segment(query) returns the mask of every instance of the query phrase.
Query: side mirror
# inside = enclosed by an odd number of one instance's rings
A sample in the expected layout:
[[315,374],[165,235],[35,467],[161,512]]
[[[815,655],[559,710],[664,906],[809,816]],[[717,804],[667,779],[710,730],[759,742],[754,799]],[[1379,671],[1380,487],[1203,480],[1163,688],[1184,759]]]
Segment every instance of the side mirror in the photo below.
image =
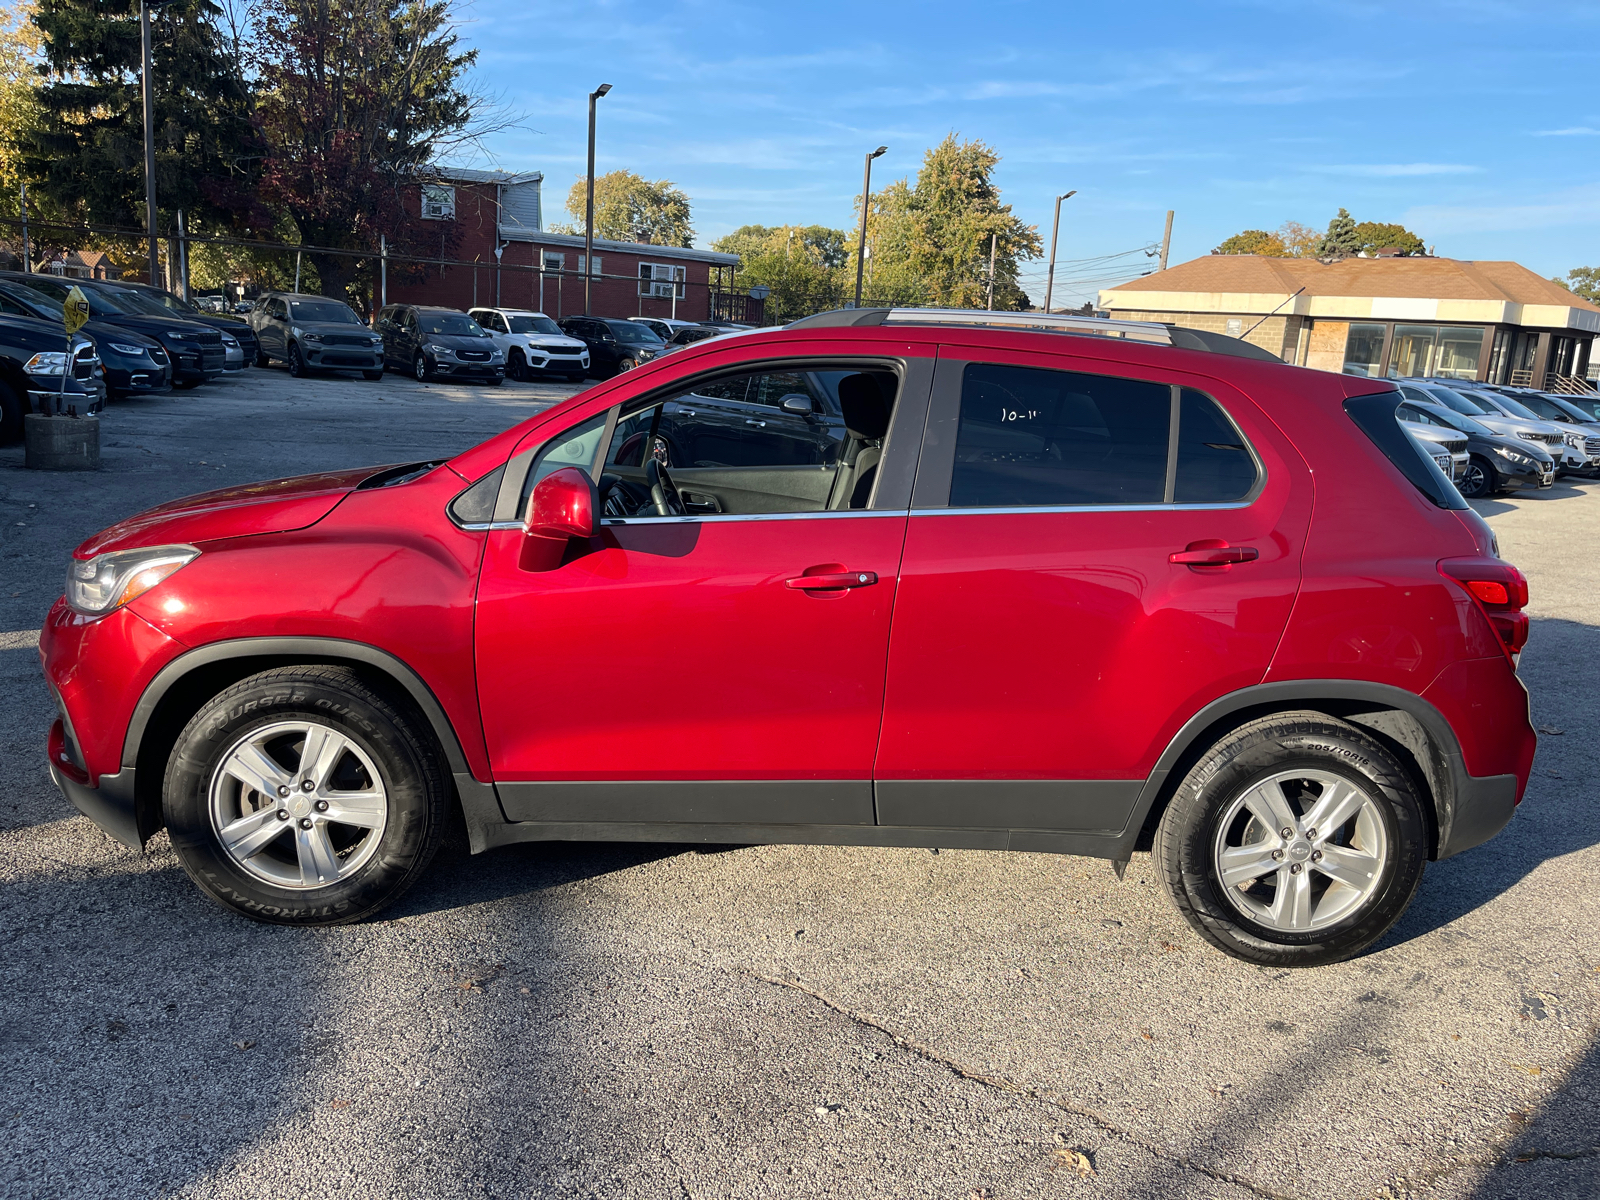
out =
[[588,538],[594,535],[598,497],[595,485],[586,472],[576,467],[566,467],[557,470],[539,481],[530,497],[519,558],[519,568],[529,571],[548,571],[559,565],[571,538]]
[[813,399],[807,395],[795,393],[785,395],[780,399],[779,406],[782,412],[803,415],[809,415],[815,413],[815,407]]

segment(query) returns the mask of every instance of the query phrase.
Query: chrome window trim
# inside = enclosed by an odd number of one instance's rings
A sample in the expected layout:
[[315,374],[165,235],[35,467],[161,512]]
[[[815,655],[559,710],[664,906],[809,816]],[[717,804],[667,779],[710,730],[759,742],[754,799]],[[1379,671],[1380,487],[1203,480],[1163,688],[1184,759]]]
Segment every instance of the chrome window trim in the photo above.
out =
[[1216,503],[1163,503],[1159,502],[1121,505],[1075,505],[1008,507],[935,507],[911,509],[909,516],[937,516],[1068,513],[1195,511],[1217,511],[1246,509],[1254,503],[1254,498],[1239,501]]
[[892,518],[903,518],[910,515],[910,510],[834,510],[807,512],[751,514],[692,514],[687,516],[610,518],[601,519],[600,526],[646,525],[664,523],[719,523],[813,519]]

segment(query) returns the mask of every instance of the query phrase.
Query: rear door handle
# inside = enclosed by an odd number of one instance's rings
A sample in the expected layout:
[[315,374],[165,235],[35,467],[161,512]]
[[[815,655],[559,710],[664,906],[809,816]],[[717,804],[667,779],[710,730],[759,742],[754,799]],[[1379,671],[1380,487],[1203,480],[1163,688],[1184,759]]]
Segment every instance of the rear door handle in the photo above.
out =
[[767,425],[765,421],[750,419],[746,419],[745,424],[749,426],[754,426],[763,428]]
[[838,590],[872,585],[878,581],[877,573],[844,571],[823,574],[805,575],[784,581],[787,588],[798,590]]
[[1168,556],[1171,563],[1192,566],[1224,566],[1259,559],[1259,552],[1256,548],[1247,546],[1230,546],[1215,539],[1206,541],[1192,543],[1182,551],[1174,551]]

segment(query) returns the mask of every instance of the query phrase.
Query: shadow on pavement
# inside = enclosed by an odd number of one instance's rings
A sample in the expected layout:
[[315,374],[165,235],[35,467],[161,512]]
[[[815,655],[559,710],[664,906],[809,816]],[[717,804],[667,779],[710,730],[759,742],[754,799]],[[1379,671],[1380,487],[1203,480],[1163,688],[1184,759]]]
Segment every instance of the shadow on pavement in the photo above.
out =
[[1523,1127],[1504,1144],[1503,1151],[1469,1195],[1475,1200],[1526,1200],[1533,1197],[1600,1197],[1600,1046],[1592,1046],[1581,1062],[1570,1072],[1553,1098],[1534,1112],[1513,1114],[1513,1122]]

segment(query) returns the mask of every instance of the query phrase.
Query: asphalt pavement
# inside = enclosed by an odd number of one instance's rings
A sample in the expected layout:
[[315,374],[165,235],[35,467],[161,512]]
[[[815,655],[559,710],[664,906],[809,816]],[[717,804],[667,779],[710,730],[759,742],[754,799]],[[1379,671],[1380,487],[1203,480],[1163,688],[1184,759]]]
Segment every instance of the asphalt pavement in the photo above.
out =
[[55,792],[42,753],[52,711],[33,646],[74,544],[119,517],[182,494],[271,476],[450,455],[536,412],[574,387],[306,380],[257,369],[196,391],[112,406],[103,421],[103,470],[82,475],[27,472],[21,447],[0,448],[0,1196],[81,1197],[919,1197],[983,1200],[1040,1197],[1350,1198],[1413,1195],[1455,1200],[1600,1195],[1600,891],[1596,676],[1600,655],[1600,584],[1592,542],[1600,484],[1478,504],[1532,585],[1533,634],[1521,666],[1542,740],[1527,798],[1510,828],[1490,845],[1428,868],[1418,900],[1386,941],[1354,963],[1296,973],[1244,966],[1203,945],[1168,905],[1143,854],[1119,884],[1106,862],[1032,854],[856,848],[553,844],[444,856],[386,920],[322,931],[265,927],[222,911],[190,886],[162,835],[141,856],[110,841]]

